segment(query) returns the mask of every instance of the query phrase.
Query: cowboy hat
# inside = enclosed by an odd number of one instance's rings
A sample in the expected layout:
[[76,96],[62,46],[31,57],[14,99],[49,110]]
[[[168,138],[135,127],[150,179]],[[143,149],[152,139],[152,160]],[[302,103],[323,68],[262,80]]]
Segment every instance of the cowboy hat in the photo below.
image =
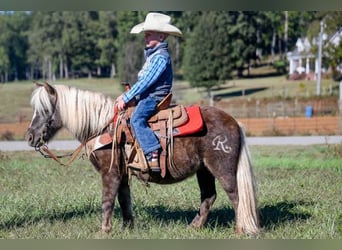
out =
[[141,24],[136,25],[131,29],[130,33],[134,33],[135,34],[139,33],[143,31],[155,31],[165,33],[172,35],[181,37],[182,33],[178,28],[173,25],[171,25],[171,17],[167,15],[164,14],[151,12],[152,13],[148,13],[145,19],[145,22],[139,23]]

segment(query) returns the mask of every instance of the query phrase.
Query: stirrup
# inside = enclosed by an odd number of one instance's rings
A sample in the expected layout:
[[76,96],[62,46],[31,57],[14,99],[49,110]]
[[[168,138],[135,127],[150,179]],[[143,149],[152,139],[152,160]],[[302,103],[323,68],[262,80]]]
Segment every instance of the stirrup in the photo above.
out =
[[159,161],[149,161],[148,164],[149,168],[151,172],[161,172],[160,166],[159,165]]
[[148,168],[143,167],[141,164],[134,162],[129,164],[128,163],[127,168],[131,169],[135,171],[138,171],[144,173],[148,172]]

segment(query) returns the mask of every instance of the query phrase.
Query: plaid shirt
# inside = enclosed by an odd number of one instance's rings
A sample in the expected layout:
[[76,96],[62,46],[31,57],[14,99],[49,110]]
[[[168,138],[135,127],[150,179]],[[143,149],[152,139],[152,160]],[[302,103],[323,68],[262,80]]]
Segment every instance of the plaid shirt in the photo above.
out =
[[167,49],[167,43],[164,42],[154,49],[149,49],[152,51],[147,51],[147,57],[144,65],[138,75],[138,80],[129,91],[123,94],[123,100],[126,104],[135,97],[139,95],[144,98],[149,95],[154,95],[158,100],[159,96],[158,95],[164,96],[170,91],[172,82],[172,69],[169,55]]

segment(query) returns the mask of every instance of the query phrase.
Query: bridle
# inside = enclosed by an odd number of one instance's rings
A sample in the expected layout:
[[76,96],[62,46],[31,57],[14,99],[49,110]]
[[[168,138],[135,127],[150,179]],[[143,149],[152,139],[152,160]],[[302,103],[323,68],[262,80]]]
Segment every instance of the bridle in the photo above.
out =
[[[92,139],[97,136],[91,136],[88,138],[75,149],[73,153],[62,155],[56,155],[51,151],[49,149],[47,145],[47,142],[41,137],[39,143],[35,147],[35,151],[39,152],[44,158],[49,158],[54,160],[62,166],[66,167],[70,165],[76,158],[79,154],[84,146]],[[118,112],[115,105],[114,114],[114,119],[111,119],[104,127],[102,131],[106,129],[114,120],[116,121],[118,116]],[[63,163],[59,160],[66,157],[70,157],[70,159],[65,163]],[[113,162],[113,155],[111,161]],[[53,113],[54,114],[55,112],[55,108]],[[112,162],[111,165],[112,167]]]

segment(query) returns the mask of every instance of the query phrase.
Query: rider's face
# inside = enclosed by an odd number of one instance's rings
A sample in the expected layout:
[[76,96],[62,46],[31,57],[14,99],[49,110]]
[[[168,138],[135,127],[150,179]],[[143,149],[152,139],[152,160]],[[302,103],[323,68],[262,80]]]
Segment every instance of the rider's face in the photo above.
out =
[[156,46],[163,40],[163,36],[160,32],[150,31],[145,31],[144,34],[145,43],[146,47],[151,48],[155,47]]

